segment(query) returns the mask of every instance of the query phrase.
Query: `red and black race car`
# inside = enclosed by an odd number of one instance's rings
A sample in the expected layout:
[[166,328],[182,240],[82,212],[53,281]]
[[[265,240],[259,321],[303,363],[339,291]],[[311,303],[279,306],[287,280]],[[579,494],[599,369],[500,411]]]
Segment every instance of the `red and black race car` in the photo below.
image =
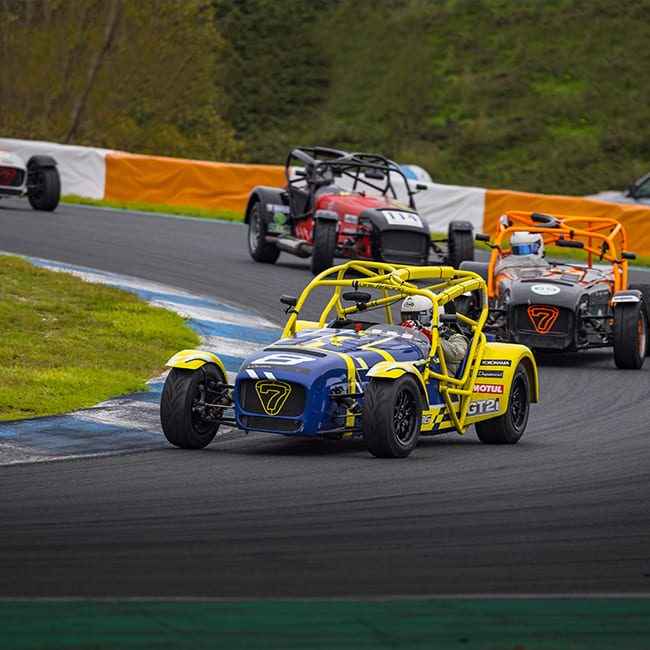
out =
[[[638,369],[642,367],[646,355],[650,353],[648,319],[650,304],[650,285],[628,285],[628,260],[635,258],[635,254],[627,249],[626,233],[621,223],[610,218],[542,214],[533,212],[509,211],[501,217],[495,237],[490,262],[464,262],[460,269],[477,272],[486,279],[488,287],[489,313],[484,330],[495,334],[498,340],[524,344],[536,351],[572,352],[593,348],[613,347],[614,359],[618,368]],[[583,251],[586,260],[551,260],[554,250],[559,254],[563,250]],[[459,308],[471,314],[481,296],[467,296]],[[490,241],[489,236],[480,234],[476,238],[481,241]]]
[[307,148],[292,149],[286,160],[285,169],[287,184],[282,188],[257,186],[250,194],[244,221],[249,225],[248,239],[250,254],[257,262],[274,263],[282,250],[307,259],[311,256],[311,270],[315,275],[332,266],[335,257],[354,258],[396,263],[427,265],[432,251],[439,262],[456,267],[464,260],[474,260],[472,223],[461,221],[451,222],[447,238],[432,241],[428,224],[420,216],[415,208],[414,194],[427,187],[418,183],[413,190],[398,164],[378,154],[352,153],[323,147]]

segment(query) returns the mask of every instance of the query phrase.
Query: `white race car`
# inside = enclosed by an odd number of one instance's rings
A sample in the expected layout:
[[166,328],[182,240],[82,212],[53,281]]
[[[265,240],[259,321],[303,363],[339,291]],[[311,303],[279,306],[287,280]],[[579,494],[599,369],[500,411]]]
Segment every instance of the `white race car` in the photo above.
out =
[[58,205],[60,197],[60,180],[56,161],[49,155],[34,155],[30,157],[26,166],[19,156],[5,149],[0,149],[0,197],[7,196],[19,197],[27,195],[31,205],[35,210],[53,211]]

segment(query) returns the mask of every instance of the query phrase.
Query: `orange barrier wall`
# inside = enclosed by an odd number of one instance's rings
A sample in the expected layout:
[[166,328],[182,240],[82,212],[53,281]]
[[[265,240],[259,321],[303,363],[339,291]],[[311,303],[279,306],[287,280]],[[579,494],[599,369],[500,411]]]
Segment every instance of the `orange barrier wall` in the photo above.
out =
[[120,152],[112,152],[106,155],[106,170],[105,199],[149,203],[244,211],[250,190],[258,185],[281,186],[285,184],[284,168],[280,166],[235,164],[139,155]]
[[624,226],[627,234],[627,247],[639,255],[650,256],[650,208],[631,204],[616,204],[577,197],[535,194],[502,190],[487,190],[485,198],[484,221],[484,232],[490,234],[495,233],[499,216],[509,210],[537,211],[549,214],[559,214],[579,216],[608,217],[619,220]]

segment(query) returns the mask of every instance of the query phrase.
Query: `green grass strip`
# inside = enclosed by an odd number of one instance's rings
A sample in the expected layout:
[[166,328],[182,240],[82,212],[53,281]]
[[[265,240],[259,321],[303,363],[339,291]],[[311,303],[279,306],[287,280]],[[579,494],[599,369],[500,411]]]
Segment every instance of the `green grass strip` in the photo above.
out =
[[212,209],[166,204],[155,204],[140,202],[133,202],[110,200],[98,200],[72,195],[65,195],[60,199],[65,203],[101,207],[148,213],[184,216],[240,222],[244,221],[244,212],[221,209]]
[[16,650],[146,649],[251,648],[260,649],[394,649],[398,648],[498,650],[610,650],[617,648],[640,650],[650,648],[650,599],[530,599],[406,600],[372,602],[364,601],[295,601],[97,602],[0,602],[0,628],[4,647]]
[[72,275],[38,268],[19,258],[0,255],[0,420],[4,420],[58,414],[93,405],[111,397],[147,389],[144,382],[162,372],[164,361],[179,349],[196,346],[199,337],[186,326],[182,318],[170,311],[149,306],[135,294],[115,288],[86,282]]

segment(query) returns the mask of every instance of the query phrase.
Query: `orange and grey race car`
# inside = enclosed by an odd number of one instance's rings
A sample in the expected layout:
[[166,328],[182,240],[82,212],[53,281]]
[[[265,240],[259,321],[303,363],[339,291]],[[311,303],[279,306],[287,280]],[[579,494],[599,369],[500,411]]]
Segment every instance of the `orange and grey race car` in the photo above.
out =
[[[492,331],[499,340],[521,343],[537,351],[577,351],[592,348],[613,347],[615,363],[620,368],[640,369],[649,350],[648,311],[650,304],[650,285],[628,285],[628,261],[637,256],[628,250],[624,226],[614,219],[561,215],[552,216],[535,212],[509,211],[500,218],[489,262],[463,262],[461,269],[474,271],[483,276],[488,286],[489,316],[485,331]],[[548,259],[551,252],[569,251],[582,251],[587,259],[577,261]],[[471,310],[474,297],[467,297],[462,309]],[[490,236],[478,234],[476,240],[490,242]]]

